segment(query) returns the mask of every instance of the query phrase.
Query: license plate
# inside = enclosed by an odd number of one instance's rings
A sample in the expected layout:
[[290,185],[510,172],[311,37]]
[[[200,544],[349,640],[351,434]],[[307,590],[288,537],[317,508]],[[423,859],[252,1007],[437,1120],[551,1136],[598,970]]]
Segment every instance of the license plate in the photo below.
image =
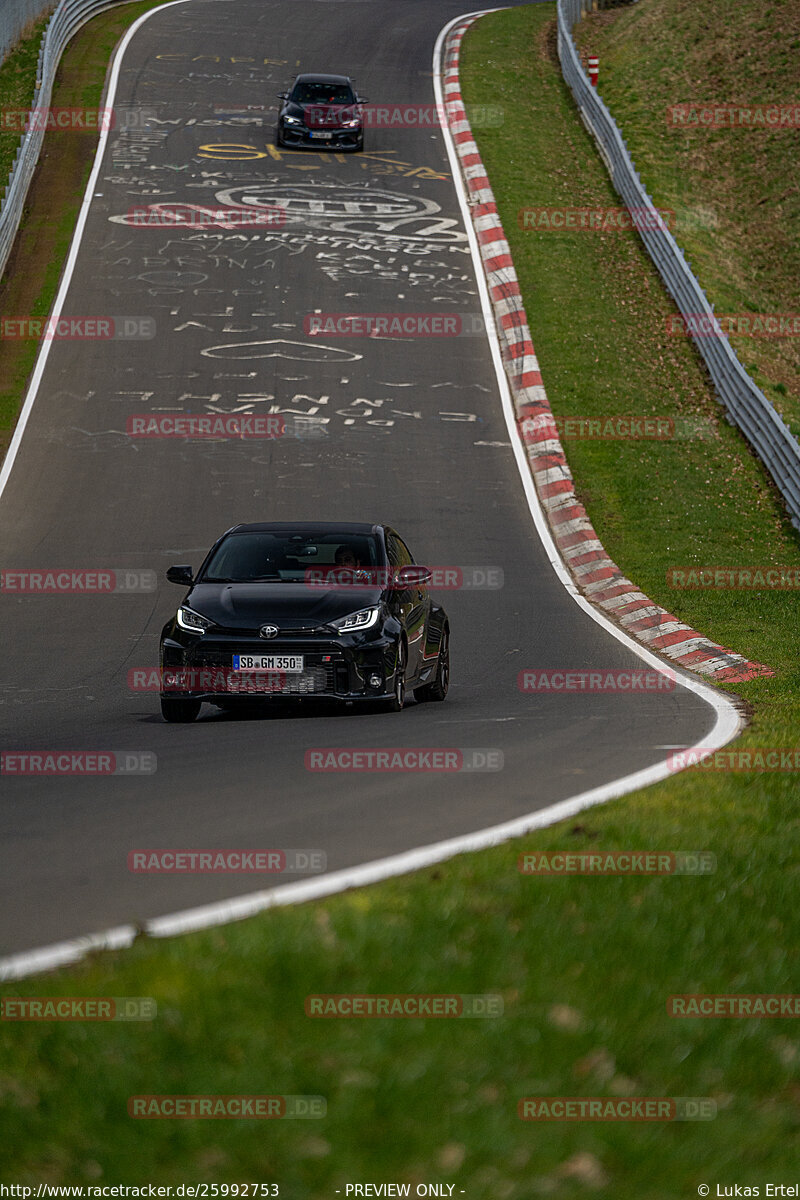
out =
[[313,138],[325,139],[329,139],[333,136],[332,132],[324,131],[312,131],[310,135]]
[[233,657],[233,670],[242,672],[246,671],[267,672],[303,673],[304,660],[302,655],[256,654],[252,655],[236,654]]

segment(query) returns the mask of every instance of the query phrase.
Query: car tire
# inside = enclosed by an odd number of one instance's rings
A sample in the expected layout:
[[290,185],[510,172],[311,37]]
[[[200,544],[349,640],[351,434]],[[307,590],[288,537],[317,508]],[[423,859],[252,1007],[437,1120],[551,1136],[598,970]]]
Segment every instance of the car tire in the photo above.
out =
[[161,710],[164,720],[169,723],[193,723],[199,714],[202,702],[200,700],[169,697],[161,697]]
[[440,645],[435,677],[430,683],[415,689],[414,696],[417,701],[426,702],[432,701],[439,702],[444,701],[448,693],[450,672],[449,645],[449,628],[445,627]]
[[382,710],[388,712],[398,712],[403,709],[406,695],[405,678],[408,655],[405,641],[401,639],[398,649],[398,654],[394,677],[394,693],[391,699],[381,702]]

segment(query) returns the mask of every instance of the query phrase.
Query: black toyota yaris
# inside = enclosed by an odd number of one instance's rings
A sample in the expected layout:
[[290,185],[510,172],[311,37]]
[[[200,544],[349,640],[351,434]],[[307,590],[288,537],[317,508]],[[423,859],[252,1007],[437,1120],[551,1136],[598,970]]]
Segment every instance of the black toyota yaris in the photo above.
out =
[[317,149],[362,150],[364,142],[362,105],[367,99],[357,95],[351,79],[343,75],[302,74],[295,77],[290,91],[278,94],[282,104],[279,112],[276,136],[278,146],[313,146]]
[[189,589],[175,616],[164,627],[161,639],[161,709],[167,722],[193,722],[204,700],[225,709],[260,700],[312,697],[345,701],[372,701],[392,712],[402,710],[409,688],[417,701],[444,701],[449,686],[449,625],[446,613],[427,593],[432,570],[416,564],[403,539],[389,526],[360,523],[239,524],[226,532],[212,547],[195,576],[190,565],[170,566],[166,578]]

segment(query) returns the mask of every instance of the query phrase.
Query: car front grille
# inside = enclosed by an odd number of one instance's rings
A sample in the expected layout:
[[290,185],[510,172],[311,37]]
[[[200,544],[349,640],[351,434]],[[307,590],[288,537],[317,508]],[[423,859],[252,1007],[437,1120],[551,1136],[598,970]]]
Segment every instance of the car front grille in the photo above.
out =
[[300,674],[284,674],[278,686],[272,687],[268,686],[255,674],[230,672],[229,679],[228,695],[262,695],[267,694],[279,696],[293,695],[335,695],[333,666],[311,666]]
[[[312,654],[304,653],[304,669],[302,673],[279,672],[234,672],[232,666],[232,651],[203,647],[202,655],[186,664],[193,672],[208,676],[212,680],[207,689],[211,693],[218,692],[228,695],[273,695],[278,696],[331,695],[347,691],[347,666],[343,658],[337,656],[328,662],[308,661],[322,656],[319,652]],[[272,644],[262,640],[256,652],[265,652],[268,646],[272,652]],[[236,649],[243,649],[240,641]]]

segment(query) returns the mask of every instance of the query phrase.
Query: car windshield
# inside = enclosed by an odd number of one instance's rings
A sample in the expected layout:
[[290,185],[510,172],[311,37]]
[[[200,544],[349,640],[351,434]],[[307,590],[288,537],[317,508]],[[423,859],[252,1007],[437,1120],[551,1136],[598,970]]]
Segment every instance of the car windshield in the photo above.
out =
[[349,534],[326,531],[317,533],[251,531],[229,534],[215,551],[201,577],[201,582],[299,582],[309,578],[308,571],[335,572],[347,567],[357,570],[381,566],[377,539],[371,534]]
[[352,104],[355,98],[352,90],[348,85],[327,83],[318,81],[304,81],[295,84],[290,97],[291,101],[301,104],[324,105],[328,104],[347,105]]

